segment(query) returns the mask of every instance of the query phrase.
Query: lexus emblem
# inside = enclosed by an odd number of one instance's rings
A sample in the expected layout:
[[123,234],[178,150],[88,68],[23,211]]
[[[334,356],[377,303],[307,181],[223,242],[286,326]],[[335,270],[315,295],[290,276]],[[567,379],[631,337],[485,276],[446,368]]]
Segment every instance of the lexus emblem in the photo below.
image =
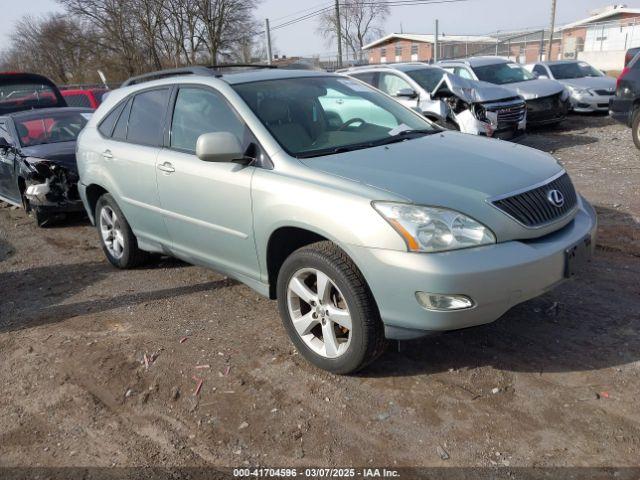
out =
[[565,201],[563,194],[558,190],[554,189],[553,190],[549,190],[547,193],[547,200],[553,205],[558,208],[560,208],[564,205]]

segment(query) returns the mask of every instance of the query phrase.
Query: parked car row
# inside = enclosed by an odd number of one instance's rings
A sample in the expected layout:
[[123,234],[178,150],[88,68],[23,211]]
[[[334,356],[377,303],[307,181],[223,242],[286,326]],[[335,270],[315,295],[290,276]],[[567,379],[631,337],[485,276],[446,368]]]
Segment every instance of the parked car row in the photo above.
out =
[[[499,86],[457,77],[439,68],[413,64],[348,71],[344,74],[259,68],[241,71],[201,67],[155,72],[132,79],[110,93],[92,116],[92,110],[64,107],[38,109],[40,98],[63,99],[53,85],[24,88],[17,97],[36,97],[28,111],[6,113],[0,119],[5,139],[0,149],[8,187],[2,198],[44,214],[47,207],[78,206],[78,196],[96,230],[107,261],[119,268],[131,268],[149,260],[151,254],[169,255],[222,272],[276,301],[286,330],[299,352],[316,366],[342,375],[359,370],[380,356],[387,339],[405,339],[492,322],[515,305],[536,296],[572,277],[592,255],[597,221],[594,209],[577,193],[566,171],[550,154],[522,146],[481,137],[503,132],[514,133],[524,127],[525,103],[555,96],[567,105],[569,96],[553,89],[551,80],[521,79],[531,73],[500,64],[475,76],[494,77]],[[75,141],[77,171],[64,165],[65,145]],[[557,121],[565,112],[552,102],[551,113],[535,117],[536,122]],[[472,131],[475,136],[448,130],[432,121]],[[476,68],[495,64],[470,62],[455,65]],[[520,85],[536,83],[535,94]],[[15,94],[2,90],[9,103]]]

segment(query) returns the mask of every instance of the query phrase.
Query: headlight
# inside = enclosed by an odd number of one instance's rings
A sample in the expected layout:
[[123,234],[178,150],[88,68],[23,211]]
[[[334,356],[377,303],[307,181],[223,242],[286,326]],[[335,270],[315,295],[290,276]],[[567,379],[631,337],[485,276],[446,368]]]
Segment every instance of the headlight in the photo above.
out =
[[592,93],[587,89],[571,87],[571,86],[566,87],[568,88],[571,93],[578,95],[592,95]]
[[418,252],[437,252],[471,247],[496,243],[496,238],[492,231],[475,220],[456,211],[442,208],[419,206],[408,204],[389,202],[373,202],[373,206],[405,240],[409,251]]
[[474,104],[472,107],[471,111],[476,119],[480,121],[486,122],[487,120],[486,110],[485,107],[479,104]]

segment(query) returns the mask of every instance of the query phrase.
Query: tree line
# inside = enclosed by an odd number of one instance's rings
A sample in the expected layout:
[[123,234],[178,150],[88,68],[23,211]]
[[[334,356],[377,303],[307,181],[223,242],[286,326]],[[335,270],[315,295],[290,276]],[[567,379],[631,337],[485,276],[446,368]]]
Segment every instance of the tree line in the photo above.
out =
[[[59,84],[101,83],[97,70],[104,72],[108,81],[115,83],[135,75],[153,70],[198,64],[265,62],[266,56],[262,23],[256,20],[254,14],[260,0],[57,0],[63,11],[40,16],[26,16],[17,22],[10,37],[10,44],[0,55],[0,69],[37,72],[46,75]],[[341,0],[341,31],[343,45],[354,59],[362,59],[362,46],[373,37],[381,34],[380,22],[388,15],[389,9],[384,2],[376,0]],[[328,45],[335,46],[337,24],[335,15],[328,9],[318,19],[317,32],[325,38]]]
[[134,75],[158,69],[197,64],[216,64],[222,62],[249,62],[264,59],[258,22],[252,16],[259,0],[57,0],[63,8],[63,13],[53,13],[38,17],[26,16],[17,22],[10,37],[10,46],[2,54],[0,62],[2,69],[37,72],[48,76],[58,83],[99,83],[98,69],[103,71],[109,81],[117,82]]

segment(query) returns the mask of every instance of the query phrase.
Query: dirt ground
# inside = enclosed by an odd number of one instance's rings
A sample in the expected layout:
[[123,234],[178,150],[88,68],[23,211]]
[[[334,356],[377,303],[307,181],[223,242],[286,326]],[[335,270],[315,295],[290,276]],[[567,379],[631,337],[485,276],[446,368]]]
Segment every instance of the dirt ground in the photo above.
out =
[[[338,466],[474,466],[487,467],[552,466],[640,466],[640,154],[634,149],[629,130],[602,116],[572,116],[559,128],[533,132],[523,143],[554,153],[567,168],[579,190],[598,208],[601,228],[596,258],[580,277],[537,299],[522,304],[491,325],[393,345],[376,364],[357,376],[339,378],[315,369],[296,354],[281,325],[275,305],[244,286],[207,270],[169,259],[131,272],[110,268],[100,250],[96,231],[82,219],[41,230],[20,210],[3,205],[0,216],[0,466]],[[194,377],[204,380],[198,397]]]

